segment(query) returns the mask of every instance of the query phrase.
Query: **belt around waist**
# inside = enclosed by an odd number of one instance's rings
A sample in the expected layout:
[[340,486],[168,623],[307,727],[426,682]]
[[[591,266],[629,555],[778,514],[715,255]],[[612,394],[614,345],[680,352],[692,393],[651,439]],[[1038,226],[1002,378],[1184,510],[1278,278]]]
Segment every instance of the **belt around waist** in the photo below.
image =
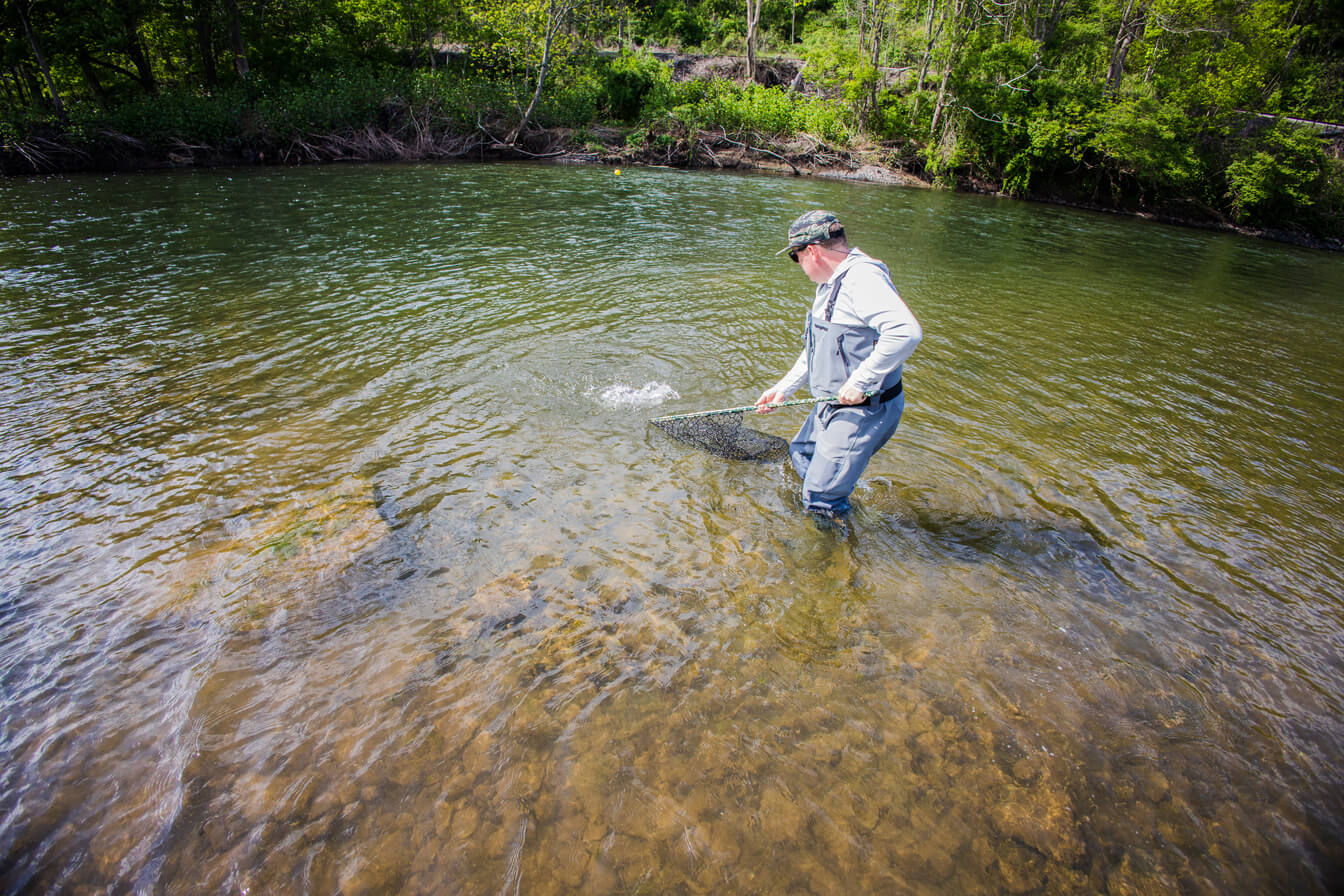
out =
[[898,382],[881,393],[870,398],[869,401],[869,406],[875,406],[886,402],[900,395],[903,390],[903,381],[898,379]]

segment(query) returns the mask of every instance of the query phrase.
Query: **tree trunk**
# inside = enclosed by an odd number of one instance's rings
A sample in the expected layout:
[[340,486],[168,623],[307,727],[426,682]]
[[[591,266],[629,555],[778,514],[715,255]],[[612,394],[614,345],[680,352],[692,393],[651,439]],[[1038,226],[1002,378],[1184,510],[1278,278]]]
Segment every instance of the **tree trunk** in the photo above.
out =
[[1128,0],[1127,4],[1119,25],[1108,69],[1107,82],[1107,92],[1113,94],[1118,91],[1124,72],[1124,65],[1127,54],[1134,41],[1143,35],[1146,25],[1147,0]]
[[156,95],[158,91],[156,79],[154,75],[151,61],[142,42],[136,25],[128,23],[125,38],[125,52],[135,66],[138,81],[143,89],[151,95]]
[[27,103],[19,77],[12,69],[4,73],[6,77],[0,77],[0,82],[3,86],[6,99],[16,106],[26,105]]
[[756,53],[757,29],[760,17],[762,0],[746,0],[746,17],[747,31],[746,35],[747,63],[746,79],[748,83],[755,81],[756,77]]
[[537,76],[537,84],[530,102],[519,123],[505,141],[508,146],[515,146],[519,137],[529,121],[539,103],[549,71],[551,54],[554,38],[558,32],[561,22],[568,11],[568,7],[557,7],[557,0],[548,0],[548,16],[542,57]]
[[803,62],[793,79],[790,85],[790,91],[797,93],[802,93],[805,88],[805,81],[803,73],[807,63]]
[[241,12],[237,0],[227,0],[227,6],[230,21],[229,28],[230,47],[234,57],[235,68],[240,78],[246,79],[250,71],[246,53],[246,48],[243,37],[241,23]]
[[1049,43],[1058,27],[1067,6],[1067,0],[1051,0],[1048,9],[1043,9],[1042,5],[1037,6],[1033,16],[1031,36],[1042,45]]
[[16,81],[26,93],[26,103],[31,106],[41,105],[43,101],[43,93],[41,83],[33,72],[31,66],[25,63],[20,63],[12,68]]
[[[947,49],[947,55],[937,96],[929,133],[931,142],[937,138],[939,122],[948,103],[948,89],[951,73],[955,66],[962,34],[963,24],[959,20],[965,8],[965,0],[954,0],[946,14],[945,21],[951,21],[951,29]],[[940,24],[939,30],[941,34],[943,24]]]
[[[934,28],[936,9],[936,0],[929,0],[929,6],[926,24],[926,43],[925,50],[922,56],[918,82],[916,86],[918,90],[923,90],[932,56],[932,51],[937,37]],[[938,29],[941,33],[941,22]]]
[[878,66],[881,56],[882,36],[882,27],[885,16],[885,10],[882,5],[882,0],[873,0],[872,12],[870,17],[869,30],[869,58],[874,72],[867,99],[867,118],[875,119],[878,106],[878,98],[880,79],[878,73]]
[[76,48],[76,58],[83,77],[90,91],[104,109],[108,108],[108,98],[105,90],[99,80],[87,47],[81,44]]
[[942,25],[940,20],[937,34],[934,29],[937,0],[929,0],[928,13],[926,24],[926,42],[915,87],[915,98],[912,104],[910,122],[912,126],[917,122],[925,83],[932,57],[932,53],[937,37],[941,33]]
[[866,22],[867,0],[858,0],[856,5],[857,19],[857,32],[859,52],[860,59],[866,54],[867,43]]
[[211,12],[212,5],[209,0],[193,0],[193,21],[197,47],[202,63],[202,73],[206,86],[211,89],[217,87],[219,82],[213,43],[213,22]]
[[61,122],[65,120],[65,114],[62,101],[51,74],[36,34],[31,25],[25,3],[20,0],[15,5],[27,40],[47,85],[53,108]]
[[949,80],[952,66],[949,64],[944,71],[934,108],[930,129],[930,140],[933,141],[938,130],[939,121],[943,110]]

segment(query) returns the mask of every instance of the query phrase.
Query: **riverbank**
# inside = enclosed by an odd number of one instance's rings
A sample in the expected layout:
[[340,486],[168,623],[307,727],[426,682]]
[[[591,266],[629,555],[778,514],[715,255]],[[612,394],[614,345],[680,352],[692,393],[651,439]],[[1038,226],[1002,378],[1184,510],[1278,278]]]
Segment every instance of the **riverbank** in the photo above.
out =
[[[602,63],[608,79],[596,87],[557,86],[549,104],[517,135],[516,121],[494,110],[508,107],[508,100],[481,82],[446,76],[446,68],[466,61],[444,56],[445,77],[406,72],[391,77],[357,72],[301,85],[258,83],[212,94],[177,93],[97,112],[88,109],[65,123],[0,121],[0,174],[11,176],[202,167],[453,160],[494,161],[522,160],[752,171],[957,190],[1131,216],[1333,251],[1344,251],[1342,228],[1318,214],[1274,229],[1238,224],[1228,211],[1189,197],[1140,188],[1134,178],[1097,183],[1095,172],[1032,179],[1028,192],[1006,190],[1006,174],[971,163],[935,170],[917,141],[868,137],[847,119],[837,99],[803,78],[803,60],[780,57],[759,62],[754,80],[748,81],[743,58],[652,52]],[[899,82],[901,71],[883,72],[884,81]]]
[[[933,189],[939,188],[927,174],[891,164],[894,148],[871,143],[844,148],[833,147],[805,136],[782,142],[754,134],[729,136],[726,131],[689,133],[614,127],[532,129],[511,146],[485,126],[472,133],[440,133],[409,141],[395,133],[370,126],[356,133],[322,135],[264,148],[208,146],[181,141],[158,147],[122,134],[106,140],[103,153],[96,154],[49,137],[34,142],[22,153],[8,147],[0,156],[0,174],[13,177],[88,172],[121,172],[233,166],[286,166],[414,161],[541,161],[555,163],[735,170]],[[1183,214],[1175,210],[1126,207],[1086,201],[1065,194],[1037,193],[1014,197],[983,178],[958,178],[954,190],[1138,218],[1174,225],[1234,234],[1324,251],[1344,252],[1344,240],[1285,230],[1238,226],[1209,209]],[[633,143],[630,136],[642,133],[643,139]]]

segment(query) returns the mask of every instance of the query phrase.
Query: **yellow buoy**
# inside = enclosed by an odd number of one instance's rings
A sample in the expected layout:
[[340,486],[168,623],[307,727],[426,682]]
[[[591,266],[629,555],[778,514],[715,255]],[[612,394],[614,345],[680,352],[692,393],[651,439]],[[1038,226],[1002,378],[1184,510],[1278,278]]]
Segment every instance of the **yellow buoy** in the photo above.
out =
[[620,175],[622,170],[618,168],[614,170],[615,175]]

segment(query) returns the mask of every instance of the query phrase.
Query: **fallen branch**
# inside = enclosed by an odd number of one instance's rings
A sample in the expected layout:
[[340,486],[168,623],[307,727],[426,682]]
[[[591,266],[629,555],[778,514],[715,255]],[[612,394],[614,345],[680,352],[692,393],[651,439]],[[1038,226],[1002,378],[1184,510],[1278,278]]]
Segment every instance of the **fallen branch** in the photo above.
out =
[[737,146],[746,150],[760,153],[771,156],[780,160],[789,165],[795,175],[801,175],[802,171],[787,158],[779,154],[769,150],[752,146],[733,140],[727,136],[726,129],[721,129],[721,133],[722,139],[731,144]]
[[693,143],[692,150],[692,160],[694,157],[694,150],[696,146],[701,146],[709,157],[712,163],[718,168],[722,168],[724,166],[707,142],[697,140]]
[[33,168],[34,172],[41,172],[50,161],[48,157],[27,141],[16,141],[8,145],[18,154]]

